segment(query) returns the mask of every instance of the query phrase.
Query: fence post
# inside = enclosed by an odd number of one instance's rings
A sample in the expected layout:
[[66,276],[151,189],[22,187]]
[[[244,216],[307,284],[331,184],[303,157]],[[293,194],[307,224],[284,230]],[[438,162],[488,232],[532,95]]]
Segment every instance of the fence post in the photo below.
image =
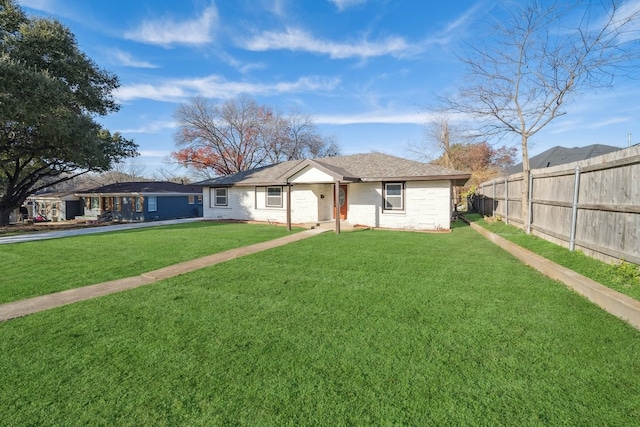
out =
[[509,178],[505,177],[504,186],[505,184],[505,224],[508,224],[509,222],[508,218],[509,216],[508,194],[508,179]]
[[575,249],[576,231],[579,193],[580,173],[580,166],[576,166],[575,171],[574,194],[573,199],[570,238],[569,250],[572,251]]
[[[529,173],[529,192],[528,196],[529,200],[528,201],[528,213],[527,218],[522,217],[522,219],[527,221],[526,229],[526,233],[529,234],[531,233],[531,225],[533,216],[532,214],[533,202],[532,198],[533,194],[533,175],[530,170]],[[522,216],[522,211],[521,214]]]
[[492,204],[491,208],[492,212],[492,216],[495,220],[495,206],[496,196],[495,183],[495,179],[492,184],[493,191],[492,200]]

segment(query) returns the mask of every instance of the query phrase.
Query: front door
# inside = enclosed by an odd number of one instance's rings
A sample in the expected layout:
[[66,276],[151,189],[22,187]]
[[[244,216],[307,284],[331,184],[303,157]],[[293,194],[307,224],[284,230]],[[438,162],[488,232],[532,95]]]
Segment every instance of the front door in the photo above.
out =
[[[339,190],[339,204],[340,220],[347,220],[347,201],[348,203],[347,194],[347,185],[340,185]],[[336,209],[335,208],[336,204],[335,197],[335,192],[334,195],[334,207],[333,218],[335,219],[336,215],[335,213]]]

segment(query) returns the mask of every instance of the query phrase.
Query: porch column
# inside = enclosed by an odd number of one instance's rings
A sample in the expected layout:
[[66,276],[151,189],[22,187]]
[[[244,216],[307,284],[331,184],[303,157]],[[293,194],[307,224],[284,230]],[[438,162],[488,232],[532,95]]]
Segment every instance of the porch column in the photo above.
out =
[[287,186],[287,231],[291,231],[292,227],[291,222],[291,191],[292,185],[290,184],[288,185]]
[[336,234],[340,234],[340,197],[339,199],[340,181],[336,181],[334,185],[334,199],[335,225],[335,232]]

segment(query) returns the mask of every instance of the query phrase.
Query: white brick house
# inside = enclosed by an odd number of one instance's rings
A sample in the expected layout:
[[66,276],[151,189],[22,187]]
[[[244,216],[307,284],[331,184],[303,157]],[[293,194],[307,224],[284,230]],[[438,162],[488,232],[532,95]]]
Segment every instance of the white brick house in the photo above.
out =
[[[215,219],[252,220],[285,223],[312,223],[335,221],[337,232],[341,221],[354,225],[386,228],[428,230],[450,229],[452,186],[465,184],[471,174],[379,153],[335,157],[290,161],[200,182],[203,187],[204,219]],[[335,215],[335,200],[339,201],[339,217]]]

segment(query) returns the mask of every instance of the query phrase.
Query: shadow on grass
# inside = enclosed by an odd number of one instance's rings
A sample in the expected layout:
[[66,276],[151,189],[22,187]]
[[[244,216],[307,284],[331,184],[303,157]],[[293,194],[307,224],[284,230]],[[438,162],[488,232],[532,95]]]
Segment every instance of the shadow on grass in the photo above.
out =
[[465,218],[467,221],[472,222],[478,222],[482,220],[484,216],[478,213],[462,213],[460,216]]
[[468,225],[461,217],[456,218],[458,219],[452,221],[451,224],[451,229],[454,230],[460,228],[462,228],[469,227],[469,223]]

